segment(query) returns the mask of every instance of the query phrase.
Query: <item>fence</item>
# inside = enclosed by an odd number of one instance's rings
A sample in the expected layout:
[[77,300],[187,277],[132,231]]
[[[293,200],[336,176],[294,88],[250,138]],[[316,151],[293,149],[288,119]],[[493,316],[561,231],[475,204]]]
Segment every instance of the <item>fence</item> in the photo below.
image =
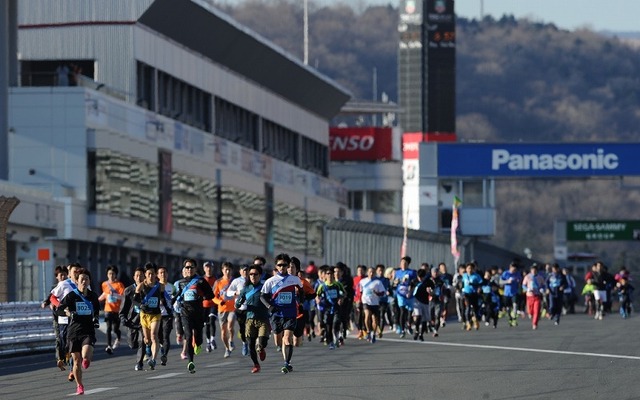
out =
[[0,303],[0,357],[30,353],[42,351],[50,351],[55,349],[55,335],[53,329],[53,322],[52,313],[49,308],[41,308],[40,302],[12,302],[10,303]]

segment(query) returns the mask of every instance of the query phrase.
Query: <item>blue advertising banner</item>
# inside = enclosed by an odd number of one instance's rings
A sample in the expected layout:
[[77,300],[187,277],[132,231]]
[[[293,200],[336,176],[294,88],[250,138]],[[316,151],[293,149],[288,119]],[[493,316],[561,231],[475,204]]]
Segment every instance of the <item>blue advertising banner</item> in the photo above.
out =
[[640,143],[574,143],[552,144],[495,144],[438,143],[437,148],[437,175],[441,177],[549,177],[553,178],[572,177],[622,176],[640,175]]

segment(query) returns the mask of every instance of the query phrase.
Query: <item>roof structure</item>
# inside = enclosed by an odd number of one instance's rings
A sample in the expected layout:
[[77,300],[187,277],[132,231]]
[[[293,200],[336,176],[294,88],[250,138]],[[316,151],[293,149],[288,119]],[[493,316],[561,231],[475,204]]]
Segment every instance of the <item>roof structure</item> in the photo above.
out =
[[243,76],[315,114],[328,120],[338,114],[342,106],[351,97],[350,93],[328,78],[294,58],[256,33],[243,26],[202,0],[155,0],[141,16],[138,22],[182,45]]

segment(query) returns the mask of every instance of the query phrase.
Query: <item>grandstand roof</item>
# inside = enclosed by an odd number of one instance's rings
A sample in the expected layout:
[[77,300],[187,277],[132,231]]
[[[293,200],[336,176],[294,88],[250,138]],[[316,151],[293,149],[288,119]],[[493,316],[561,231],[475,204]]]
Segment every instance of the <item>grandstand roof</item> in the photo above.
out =
[[340,109],[351,96],[349,92],[325,76],[304,64],[264,38],[235,21],[203,0],[155,0],[139,19],[140,23],[226,67],[319,116],[329,120],[339,113]]

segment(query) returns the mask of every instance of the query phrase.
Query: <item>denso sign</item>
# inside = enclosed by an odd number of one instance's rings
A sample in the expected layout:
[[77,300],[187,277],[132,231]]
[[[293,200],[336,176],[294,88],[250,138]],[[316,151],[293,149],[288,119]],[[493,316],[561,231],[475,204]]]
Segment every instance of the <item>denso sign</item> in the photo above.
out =
[[330,157],[331,161],[365,161],[388,160],[392,158],[392,132],[391,128],[379,128],[368,127],[364,128],[331,128],[329,140],[330,146]]

